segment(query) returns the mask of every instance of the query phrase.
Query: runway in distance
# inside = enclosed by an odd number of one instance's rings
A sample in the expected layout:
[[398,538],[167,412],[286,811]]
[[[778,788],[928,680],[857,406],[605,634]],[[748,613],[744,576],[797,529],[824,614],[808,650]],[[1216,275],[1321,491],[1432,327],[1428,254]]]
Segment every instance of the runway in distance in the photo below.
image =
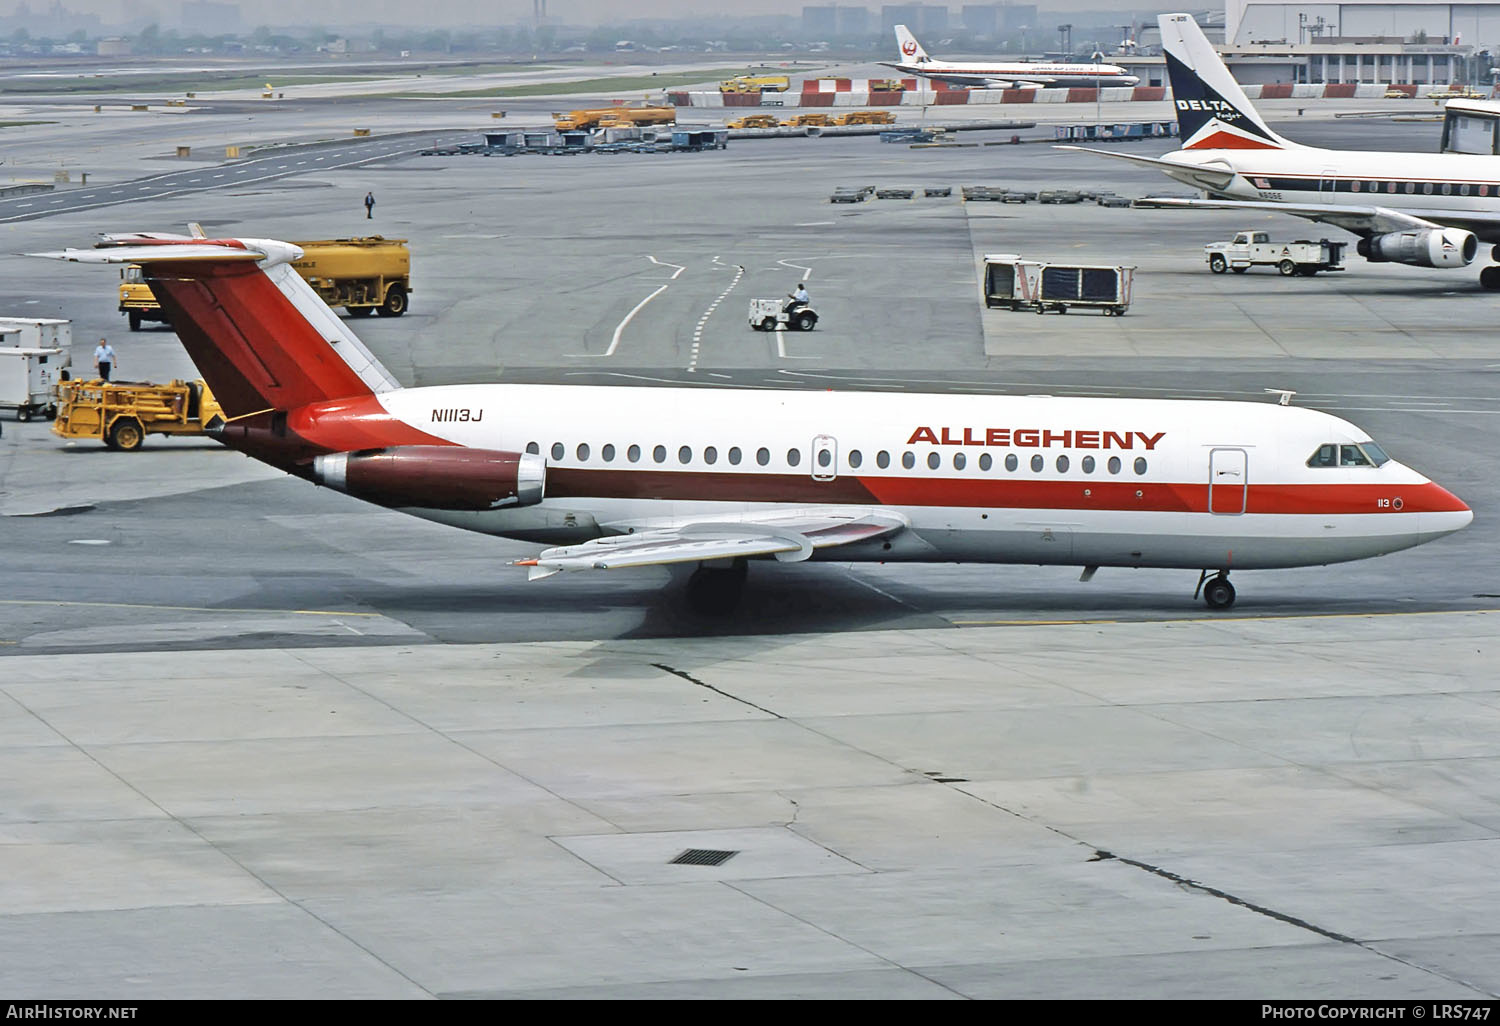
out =
[[688,593],[699,608],[726,613],[738,599],[749,559],[1003,563],[1082,566],[1084,580],[1105,566],[1195,569],[1207,605],[1222,610],[1235,601],[1231,570],[1313,566],[1378,556],[1431,541],[1468,525],[1472,511],[1443,487],[1391,458],[1358,426],[1321,412],[1279,403],[675,387],[473,384],[403,388],[290,265],[302,250],[275,240],[135,234],[104,237],[95,247],[34,255],[85,263],[137,264],[227,417],[208,426],[220,443],[309,481],[429,521],[550,546],[520,562],[534,579],[565,572],[697,562]]
[[[1300,145],[1275,134],[1254,108],[1190,14],[1159,15],[1164,53],[1182,140],[1181,149],[1155,158],[1074,146],[1061,146],[1156,168],[1174,179],[1204,191],[1208,199],[1149,198],[1140,205],[1277,211],[1340,227],[1360,237],[1355,250],[1368,260],[1438,268],[1465,267],[1475,260],[1481,244],[1500,244],[1500,155],[1332,150]],[[1487,266],[1480,272],[1481,286],[1500,290],[1500,266]],[[1493,246],[1492,258],[1500,261],[1500,246]]]
[[904,73],[961,86],[1036,89],[1049,85],[1108,86],[1135,86],[1140,80],[1120,67],[1108,64],[1045,62],[1007,62],[993,61],[960,63],[944,61],[931,57],[904,25],[895,25],[895,33],[899,54],[896,62],[879,62]]

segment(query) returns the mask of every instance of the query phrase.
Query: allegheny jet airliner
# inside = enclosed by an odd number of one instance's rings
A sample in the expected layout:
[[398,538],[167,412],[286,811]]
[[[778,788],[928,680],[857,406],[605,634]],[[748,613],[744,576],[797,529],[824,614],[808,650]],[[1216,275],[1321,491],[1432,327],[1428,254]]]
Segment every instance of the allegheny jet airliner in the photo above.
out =
[[1039,89],[1045,86],[1134,86],[1140,81],[1116,65],[1085,63],[1007,62],[996,61],[961,63],[943,61],[929,56],[905,25],[896,25],[895,30],[899,53],[897,62],[879,62],[904,73],[962,86]]
[[[1439,153],[1344,151],[1303,146],[1280,137],[1262,119],[1189,14],[1159,15],[1165,57],[1183,147],[1160,158],[1066,146],[1155,168],[1174,179],[1205,191],[1207,199],[1148,198],[1149,205],[1278,211],[1340,227],[1360,237],[1356,252],[1373,262],[1394,262],[1423,267],[1457,268],[1474,262],[1482,243],[1492,245],[1492,259],[1500,258],[1500,156]],[[1500,289],[1500,266],[1488,266],[1479,275],[1484,288]]]
[[1388,456],[1361,428],[1330,415],[1277,403],[636,387],[481,384],[402,388],[291,266],[302,250],[283,241],[154,235],[107,236],[94,248],[38,255],[79,262],[137,264],[226,414],[209,428],[223,444],[321,486],[439,523],[551,546],[520,562],[530,575],[698,562],[689,593],[707,607],[727,610],[738,596],[748,559],[1007,563],[1081,566],[1088,579],[1100,566],[1196,569],[1208,606],[1222,610],[1234,601],[1230,570],[1321,565],[1397,552],[1463,528],[1473,515],[1460,498]]

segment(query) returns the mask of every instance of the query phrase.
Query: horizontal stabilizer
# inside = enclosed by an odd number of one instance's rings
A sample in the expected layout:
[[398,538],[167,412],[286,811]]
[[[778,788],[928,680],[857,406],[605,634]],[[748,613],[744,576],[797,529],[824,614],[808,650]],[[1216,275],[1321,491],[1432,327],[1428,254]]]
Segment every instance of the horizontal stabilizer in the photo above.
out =
[[1057,145],[1053,148],[1082,152],[1137,164],[1158,170],[1181,182],[1206,190],[1220,190],[1228,187],[1236,176],[1236,171],[1226,166],[1188,164],[1169,161],[1164,159],[1071,145]]
[[166,246],[159,245],[127,245],[104,248],[74,249],[26,254],[30,256],[82,263],[113,264],[138,264],[142,263],[204,261],[258,261],[266,259],[267,254],[256,250],[209,244],[187,244]]

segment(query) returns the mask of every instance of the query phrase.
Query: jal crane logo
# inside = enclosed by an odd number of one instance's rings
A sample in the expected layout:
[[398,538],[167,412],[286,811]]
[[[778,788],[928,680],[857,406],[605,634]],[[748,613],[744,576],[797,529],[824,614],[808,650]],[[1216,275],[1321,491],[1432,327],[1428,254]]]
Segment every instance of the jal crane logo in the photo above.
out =
[[901,44],[901,49],[904,55],[911,56],[915,54],[917,50],[917,44],[914,40],[908,39]]

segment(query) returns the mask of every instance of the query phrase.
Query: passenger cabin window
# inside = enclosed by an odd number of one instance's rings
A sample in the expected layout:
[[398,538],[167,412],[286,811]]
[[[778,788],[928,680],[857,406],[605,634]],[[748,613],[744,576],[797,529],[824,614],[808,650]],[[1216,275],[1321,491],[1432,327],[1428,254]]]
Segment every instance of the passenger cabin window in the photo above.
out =
[[627,449],[627,457],[630,463],[635,463],[639,461],[641,457],[641,449],[639,445],[633,444]]
[[666,459],[666,448],[662,445],[656,445],[653,449],[652,455],[655,462],[659,464],[664,463]]
[[555,460],[563,460],[565,453],[565,448],[562,442],[555,442],[551,447],[551,457]]
[[927,464],[930,469],[935,470],[939,469],[941,458],[937,452],[930,452],[927,459]]
[[877,452],[876,462],[878,468],[885,469],[889,467],[890,463],[890,455],[888,451],[882,450]]
[[770,453],[767,448],[762,447],[757,450],[756,457],[757,464],[761,466],[767,466],[770,460]]
[[605,444],[601,450],[601,455],[604,462],[612,462],[615,457],[615,446],[612,444]]
[[914,468],[915,464],[915,454],[907,450],[902,457],[902,465],[904,468],[909,470]]
[[741,461],[742,455],[741,450],[737,447],[731,447],[728,453],[728,459],[731,465],[738,465]]
[[527,443],[525,450],[527,454],[539,454],[540,450],[539,443],[533,441]]
[[981,471],[989,471],[993,464],[993,460],[990,454],[984,453],[979,456],[978,464]]
[[859,450],[855,449],[848,452],[848,463],[851,468],[859,468],[862,462],[862,455]]

